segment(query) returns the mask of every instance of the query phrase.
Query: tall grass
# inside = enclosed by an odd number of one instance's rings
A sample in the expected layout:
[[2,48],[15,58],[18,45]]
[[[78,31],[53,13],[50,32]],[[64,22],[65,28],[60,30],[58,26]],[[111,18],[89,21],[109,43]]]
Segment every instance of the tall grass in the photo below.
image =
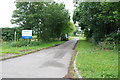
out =
[[1,45],[3,46],[0,46],[2,49],[0,52],[1,53],[3,53],[3,55],[6,53],[18,54],[22,52],[32,50],[36,50],[49,47],[53,46],[57,44],[63,43],[65,41],[54,41],[52,42],[32,42],[28,44],[28,43],[23,44],[22,42],[6,42]]

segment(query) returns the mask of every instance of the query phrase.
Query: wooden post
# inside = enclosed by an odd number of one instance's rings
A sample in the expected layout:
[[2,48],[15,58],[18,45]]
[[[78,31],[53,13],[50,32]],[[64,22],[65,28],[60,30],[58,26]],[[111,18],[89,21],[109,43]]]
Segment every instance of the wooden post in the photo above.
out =
[[14,33],[14,40],[16,43],[16,30]]

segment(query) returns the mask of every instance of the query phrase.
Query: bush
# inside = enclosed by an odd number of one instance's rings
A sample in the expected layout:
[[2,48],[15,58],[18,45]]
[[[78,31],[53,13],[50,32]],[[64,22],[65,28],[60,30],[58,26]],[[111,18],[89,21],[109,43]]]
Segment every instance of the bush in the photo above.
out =
[[41,44],[41,42],[37,42],[33,41],[29,42],[30,41],[19,41],[15,42],[11,42],[10,46],[11,45],[12,47],[16,47],[29,46],[37,46]]
[[115,33],[110,33],[112,34],[107,35],[105,39],[101,42],[100,41],[99,46],[101,46],[101,48],[109,49],[113,50],[111,49],[118,49],[118,47],[119,41],[118,43],[119,39],[119,36],[118,38],[119,34]]
[[111,37],[107,37],[104,41],[99,43],[99,45],[100,47],[106,49],[110,49],[112,50],[118,47],[116,45],[118,44],[116,44],[114,39]]
[[41,42],[37,42],[33,41],[30,43],[30,46],[37,46],[41,44]]
[[108,49],[112,50],[116,48],[116,44],[114,42],[104,41],[105,42],[100,42],[99,45],[102,49]]
[[16,42],[11,42],[11,46],[14,47],[20,47],[25,46],[29,46],[29,42],[27,41],[18,41]]

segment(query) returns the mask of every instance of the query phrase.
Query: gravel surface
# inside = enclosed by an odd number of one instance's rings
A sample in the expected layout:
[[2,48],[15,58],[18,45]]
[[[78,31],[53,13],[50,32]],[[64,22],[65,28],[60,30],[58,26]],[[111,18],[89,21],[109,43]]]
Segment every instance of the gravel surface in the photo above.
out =
[[0,73],[2,73],[2,78],[62,78],[67,74],[69,65],[72,55],[73,51],[74,53],[73,47],[74,49],[75,44],[79,38],[74,38],[76,39],[73,39],[62,44],[58,46],[47,49],[32,53],[32,54],[25,55],[20,57],[15,58],[6,60],[4,61],[0,61],[0,69],[2,68],[2,71],[0,70]]

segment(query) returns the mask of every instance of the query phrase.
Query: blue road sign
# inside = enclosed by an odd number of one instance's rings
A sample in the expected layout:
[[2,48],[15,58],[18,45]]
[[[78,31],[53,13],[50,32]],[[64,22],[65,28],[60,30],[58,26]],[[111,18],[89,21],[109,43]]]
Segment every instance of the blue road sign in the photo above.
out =
[[32,36],[22,36],[22,39],[32,39]]

